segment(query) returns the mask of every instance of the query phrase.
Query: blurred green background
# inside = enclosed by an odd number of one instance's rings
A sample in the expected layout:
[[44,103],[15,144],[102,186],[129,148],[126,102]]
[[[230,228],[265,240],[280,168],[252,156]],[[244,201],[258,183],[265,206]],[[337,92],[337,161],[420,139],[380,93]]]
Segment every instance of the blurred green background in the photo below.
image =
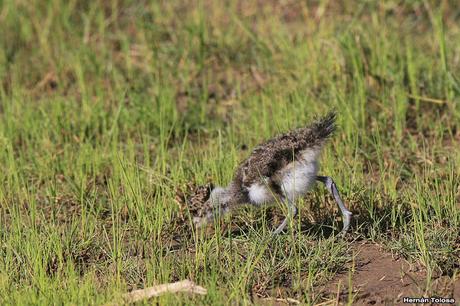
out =
[[166,296],[149,302],[194,304],[257,303],[257,298],[273,296],[280,287],[284,295],[311,304],[332,300],[319,289],[353,261],[353,244],[347,240],[336,241],[332,231],[341,227],[335,206],[320,187],[301,203],[300,215],[289,232],[274,241],[266,242],[272,226],[270,214],[282,214],[281,208],[269,213],[247,207],[219,223],[213,234],[194,233],[174,200],[175,191],[187,182],[228,184],[238,163],[247,156],[254,145],[280,132],[303,125],[334,108],[338,113],[339,130],[324,151],[321,171],[337,181],[345,201],[356,216],[351,239],[371,241],[421,267],[428,279],[422,286],[426,292],[440,293],[434,283],[441,275],[453,283],[458,278],[460,241],[458,237],[460,216],[460,5],[455,1],[65,1],[0,1],[0,301],[4,304],[102,304],[118,298],[125,291],[189,277],[209,290],[206,297]]

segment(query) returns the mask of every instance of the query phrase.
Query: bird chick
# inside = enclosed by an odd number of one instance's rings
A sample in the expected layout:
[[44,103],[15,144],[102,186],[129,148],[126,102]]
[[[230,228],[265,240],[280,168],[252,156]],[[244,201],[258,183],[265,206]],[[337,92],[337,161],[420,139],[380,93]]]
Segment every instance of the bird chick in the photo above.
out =
[[333,112],[303,128],[296,129],[280,135],[265,142],[255,148],[247,159],[242,162],[237,169],[233,179],[227,187],[215,187],[208,185],[197,188],[190,198],[189,205],[194,224],[198,227],[205,225],[215,217],[223,215],[239,205],[248,204],[257,206],[271,204],[280,201],[286,203],[288,210],[288,215],[273,233],[278,234],[286,227],[288,220],[297,214],[297,208],[295,204],[298,198],[303,197],[317,181],[324,183],[329,192],[333,195],[341,211],[343,218],[343,227],[342,232],[346,232],[349,227],[352,214],[343,204],[334,181],[329,176],[318,176],[319,163],[318,158],[325,143],[335,130],[335,122],[336,114]]

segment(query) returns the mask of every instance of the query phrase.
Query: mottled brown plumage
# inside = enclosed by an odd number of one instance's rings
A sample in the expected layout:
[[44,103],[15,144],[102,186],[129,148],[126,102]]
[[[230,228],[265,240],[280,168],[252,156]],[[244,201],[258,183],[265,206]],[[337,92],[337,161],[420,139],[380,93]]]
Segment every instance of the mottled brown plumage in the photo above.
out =
[[192,215],[202,217],[205,210],[210,209],[210,208],[205,205],[209,199],[212,191],[214,189],[214,185],[212,183],[208,183],[202,186],[198,186],[194,191],[190,198],[188,199],[187,204],[189,208]]
[[274,192],[280,193],[281,184],[279,174],[282,169],[295,160],[299,158],[299,152],[309,148],[316,148],[320,149],[329,136],[335,131],[335,113],[331,112],[323,118],[313,123],[307,127],[296,129],[271,139],[261,144],[255,148],[247,159],[241,163],[237,170],[233,181],[243,189],[248,188],[253,184],[259,182],[264,178],[268,178],[268,184]]
[[192,216],[197,216],[202,217],[202,214],[208,209],[205,204],[206,204],[214,187],[214,186],[211,182],[201,186],[198,186],[194,183],[188,182],[184,191],[180,189],[176,191],[176,202],[178,203],[181,210],[181,216],[184,210],[188,210]]

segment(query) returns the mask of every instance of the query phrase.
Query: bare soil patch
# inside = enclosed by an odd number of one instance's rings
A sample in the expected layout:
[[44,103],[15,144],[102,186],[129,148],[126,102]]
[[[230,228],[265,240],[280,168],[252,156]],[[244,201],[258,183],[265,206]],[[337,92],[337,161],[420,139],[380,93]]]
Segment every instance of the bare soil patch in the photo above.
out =
[[[458,302],[460,298],[460,278],[456,279],[452,279],[446,276],[441,276],[433,281],[429,291],[425,290],[427,280],[425,271],[416,266],[410,264],[402,258],[396,258],[391,254],[384,251],[378,245],[365,243],[357,243],[354,263],[349,268],[349,273],[338,274],[330,283],[323,288],[323,293],[333,301],[339,304],[343,304],[349,301],[350,292],[353,297],[353,304],[363,305],[402,304],[402,297],[430,297],[434,296],[443,297],[454,297]],[[351,273],[351,291],[349,287],[350,279],[350,273]]]

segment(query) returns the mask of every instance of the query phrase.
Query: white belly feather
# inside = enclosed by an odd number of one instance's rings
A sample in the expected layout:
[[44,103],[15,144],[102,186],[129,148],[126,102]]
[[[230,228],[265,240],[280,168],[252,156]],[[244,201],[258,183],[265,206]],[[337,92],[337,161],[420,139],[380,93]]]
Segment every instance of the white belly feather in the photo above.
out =
[[282,190],[285,195],[289,200],[294,201],[299,197],[305,195],[313,184],[316,178],[316,175],[318,170],[318,166],[316,162],[307,163],[303,162],[296,162],[294,166],[286,172],[282,180]]
[[248,189],[250,201],[255,204],[262,204],[271,202],[273,200],[273,196],[271,195],[271,191],[265,186],[259,183],[254,183],[256,184],[251,185],[249,189]]
[[282,180],[282,188],[285,195],[289,200],[294,201],[298,198],[306,194],[315,181],[318,170],[318,163],[317,161],[319,150],[313,149],[309,149],[302,152],[299,160],[288,165],[285,170]]
[[[294,202],[297,198],[306,194],[315,181],[318,170],[317,156],[319,152],[311,149],[302,152],[302,157],[298,160],[287,165],[284,169],[280,169],[281,174],[281,189],[285,197]],[[258,182],[251,185],[248,189],[249,198],[252,203],[257,204],[265,204],[274,202],[275,196],[272,191],[268,188],[267,184]]]

